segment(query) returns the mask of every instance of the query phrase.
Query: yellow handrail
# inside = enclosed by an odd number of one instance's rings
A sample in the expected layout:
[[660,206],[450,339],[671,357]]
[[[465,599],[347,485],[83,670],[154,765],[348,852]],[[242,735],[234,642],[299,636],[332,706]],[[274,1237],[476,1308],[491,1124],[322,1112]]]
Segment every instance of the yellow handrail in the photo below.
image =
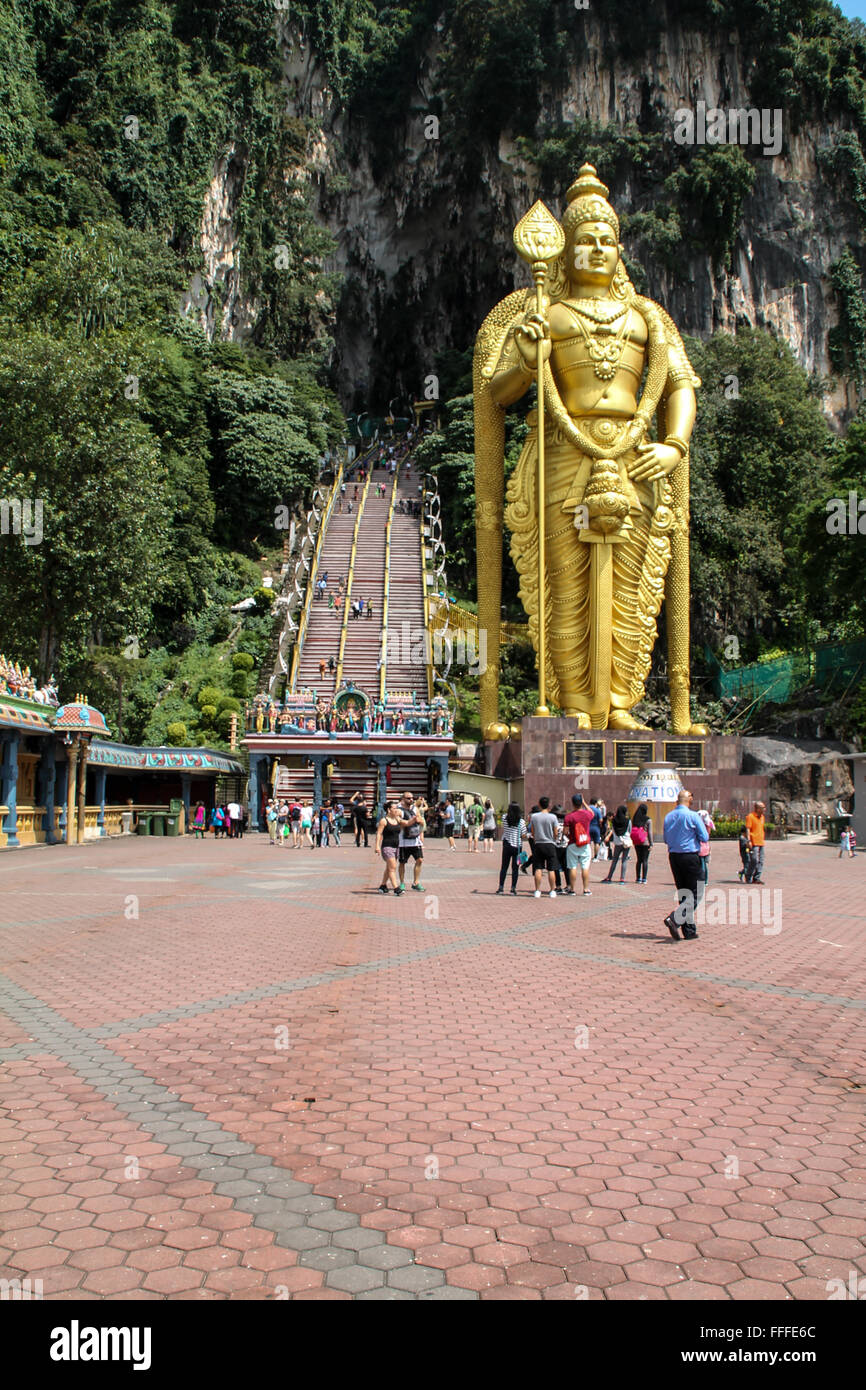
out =
[[427,580],[427,571],[424,529],[424,509],[422,504],[422,513],[419,528],[419,536],[421,567],[424,613],[424,626],[426,638],[425,644],[427,693],[428,703],[433,700],[433,665],[431,616]]
[[339,689],[341,681],[348,624],[358,538],[360,527],[372,481],[372,468],[368,473],[363,493],[359,505],[353,536],[344,601],[344,610],[341,627],[340,641],[335,679],[335,694]]
[[397,486],[402,460],[400,460],[395,470],[385,536],[384,586],[382,639],[380,657],[379,699],[384,702],[386,687],[386,663],[389,595],[390,589],[390,559],[391,531],[396,499]]
[[[447,627],[452,630],[459,630],[469,633],[478,634],[478,619],[476,614],[455,603],[440,601],[434,608],[431,603],[431,632],[443,630]],[[503,621],[501,625],[501,645],[513,640],[529,640],[528,624]]]
[[291,693],[295,693],[295,684],[297,679],[299,660],[309,618],[310,606],[314,597],[318,566],[325,534],[332,514],[333,506],[342,482],[344,465],[341,461],[320,523],[311,563],[304,603],[298,625],[298,631],[293,650],[292,661],[288,688]]

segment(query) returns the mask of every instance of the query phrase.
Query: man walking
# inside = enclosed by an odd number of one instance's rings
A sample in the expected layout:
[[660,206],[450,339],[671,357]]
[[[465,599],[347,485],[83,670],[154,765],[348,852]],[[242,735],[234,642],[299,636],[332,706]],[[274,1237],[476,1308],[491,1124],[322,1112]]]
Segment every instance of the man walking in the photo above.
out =
[[398,847],[399,876],[400,884],[395,891],[398,896],[405,891],[405,873],[406,865],[410,858],[414,860],[412,890],[420,892],[424,891],[420,881],[423,863],[423,841],[424,819],[422,811],[415,803],[411,792],[403,792],[400,805],[401,826]]
[[699,850],[700,844],[708,841],[709,835],[701,817],[690,809],[691,792],[680,791],[677,808],[666,815],[664,823],[664,840],[668,848],[670,864],[679,899],[677,908],[664,919],[673,940],[679,940],[679,928],[682,928],[682,939],[697,939],[694,913],[698,890],[698,882],[703,879]]
[[535,885],[534,898],[542,897],[541,889],[542,871],[546,867],[548,875],[549,896],[552,900],[557,896],[555,887],[558,858],[556,850],[556,842],[558,831],[557,817],[549,810],[549,798],[545,796],[539,798],[539,810],[530,816],[530,833],[533,843],[532,859]]
[[577,874],[579,869],[583,885],[583,896],[592,895],[589,886],[590,869],[593,848],[590,831],[595,818],[593,810],[586,806],[580,793],[572,796],[573,809],[565,818],[564,827],[568,842],[566,852],[566,862],[569,883],[572,893],[576,892]]
[[240,804],[235,801],[229,803],[227,808],[229,820],[229,838],[239,838],[242,813]]
[[765,804],[761,802],[756,802],[751,813],[747,816],[745,824],[749,839],[749,859],[746,869],[745,882],[758,885],[763,884],[764,847],[765,837]]

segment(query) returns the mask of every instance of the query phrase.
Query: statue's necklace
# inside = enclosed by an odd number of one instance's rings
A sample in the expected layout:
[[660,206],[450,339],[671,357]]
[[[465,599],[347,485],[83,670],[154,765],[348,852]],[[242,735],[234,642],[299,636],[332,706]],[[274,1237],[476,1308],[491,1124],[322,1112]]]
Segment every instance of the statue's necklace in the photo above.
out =
[[613,311],[606,311],[590,306],[597,305],[600,301],[589,299],[571,299],[566,302],[568,307],[577,314],[598,324],[607,326],[612,324],[628,312],[629,305],[619,305],[614,307]]
[[[629,320],[629,310],[627,306],[618,310],[614,316],[603,319],[589,315],[598,326],[592,331],[582,322],[581,311],[574,305],[570,305],[575,309],[577,324],[586,341],[589,356],[594,365],[594,373],[599,380],[610,381],[615,377],[626,345],[625,335]],[[621,316],[623,320],[615,336],[611,336],[613,323]]]

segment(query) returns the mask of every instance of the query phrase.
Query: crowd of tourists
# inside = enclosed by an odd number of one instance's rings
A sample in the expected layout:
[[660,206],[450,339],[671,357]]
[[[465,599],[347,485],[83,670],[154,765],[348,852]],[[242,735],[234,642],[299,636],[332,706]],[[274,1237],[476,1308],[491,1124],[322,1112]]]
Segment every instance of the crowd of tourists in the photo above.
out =
[[[590,873],[593,862],[601,862],[607,869],[601,884],[625,884],[628,864],[634,851],[635,884],[646,885],[654,840],[652,822],[647,803],[638,804],[632,816],[624,803],[610,813],[603,800],[574,794],[569,811],[543,795],[526,816],[517,802],[510,803],[502,823],[498,894],[503,894],[510,875],[510,893],[517,895],[520,873],[530,875],[534,898],[540,898],[545,890],[549,897],[592,896]],[[664,919],[674,940],[697,938],[694,913],[709,880],[710,837],[716,826],[708,810],[692,810],[692,793],[681,791],[676,807],[665,815],[662,840],[678,893],[678,907]],[[747,817],[740,844],[743,866],[739,876],[748,883],[760,885],[764,882],[765,805],[759,801]],[[475,797],[468,809],[470,852],[496,836],[496,815],[490,803]]]

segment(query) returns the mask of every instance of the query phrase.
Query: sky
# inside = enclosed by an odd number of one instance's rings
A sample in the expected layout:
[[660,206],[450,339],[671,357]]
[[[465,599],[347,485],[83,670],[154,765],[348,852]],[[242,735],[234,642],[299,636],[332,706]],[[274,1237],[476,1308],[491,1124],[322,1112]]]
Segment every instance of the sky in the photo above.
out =
[[849,18],[859,18],[866,21],[866,0],[834,0],[844,15]]

